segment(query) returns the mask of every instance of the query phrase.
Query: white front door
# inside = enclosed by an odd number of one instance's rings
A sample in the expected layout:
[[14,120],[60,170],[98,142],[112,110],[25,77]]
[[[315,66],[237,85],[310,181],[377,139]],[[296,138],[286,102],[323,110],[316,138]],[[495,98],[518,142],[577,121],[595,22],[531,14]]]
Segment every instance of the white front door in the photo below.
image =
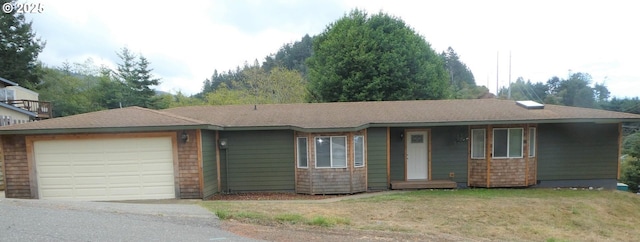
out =
[[406,133],[406,176],[407,180],[428,180],[428,143],[429,139],[427,131],[411,131]]

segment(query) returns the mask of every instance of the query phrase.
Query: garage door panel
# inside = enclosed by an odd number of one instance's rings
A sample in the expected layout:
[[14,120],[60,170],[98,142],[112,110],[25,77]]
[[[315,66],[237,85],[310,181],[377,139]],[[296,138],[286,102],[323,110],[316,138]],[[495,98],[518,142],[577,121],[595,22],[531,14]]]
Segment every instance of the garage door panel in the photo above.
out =
[[124,174],[131,173],[135,174],[139,174],[140,172],[139,165],[137,164],[110,164],[106,166],[105,170],[110,173],[115,173],[120,172]]
[[77,175],[83,175],[81,174],[87,175],[91,175],[91,176],[104,173],[105,169],[105,165],[101,164],[97,164],[93,165],[94,164],[91,164],[87,165],[74,165],[72,166],[73,172],[72,174]]
[[109,180],[107,177],[101,176],[103,174],[97,174],[94,176],[75,176],[73,180],[74,180],[74,186],[77,187],[89,187],[104,186],[104,184],[109,182]]
[[135,138],[35,141],[34,146],[35,160],[40,197],[44,199],[90,200],[115,200],[175,198],[175,194],[173,154],[173,145],[170,137],[158,137],[154,138]]
[[145,175],[141,178],[143,183],[144,184],[148,185],[159,184],[164,184],[164,181],[168,179],[171,175],[165,174],[147,174],[149,175]]
[[154,163],[150,163],[142,164],[141,166],[141,170],[144,172],[149,172],[153,173],[158,172],[165,172],[171,169],[173,169],[173,166],[169,164],[161,164],[158,162]]
[[73,196],[73,189],[67,188],[51,188],[41,192],[41,197],[47,197],[66,198],[72,198]]
[[74,184],[74,180],[70,177],[62,177],[50,176],[48,177],[40,177],[39,180],[40,184],[38,185],[42,188],[53,187],[59,186],[57,187],[68,187],[73,185]]

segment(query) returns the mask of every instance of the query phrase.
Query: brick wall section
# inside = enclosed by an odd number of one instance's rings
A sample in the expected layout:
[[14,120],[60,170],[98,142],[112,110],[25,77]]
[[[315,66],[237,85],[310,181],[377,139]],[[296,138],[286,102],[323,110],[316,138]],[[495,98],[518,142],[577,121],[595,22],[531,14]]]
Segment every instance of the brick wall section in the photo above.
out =
[[2,136],[2,142],[5,165],[5,196],[8,198],[32,198],[31,193],[29,174],[26,150],[25,136],[13,136]]
[[526,186],[525,182],[526,176],[525,177],[526,169],[526,163],[525,159],[495,159],[491,161],[490,182],[490,187],[511,187]]
[[486,187],[487,185],[487,165],[486,160],[471,160],[470,165],[469,163],[470,168],[469,175],[469,186],[474,187]]
[[198,151],[197,142],[201,142],[196,139],[196,131],[194,130],[187,131],[189,139],[186,143],[181,140],[182,131],[178,131],[178,166],[179,170],[178,181],[180,188],[180,198],[185,199],[201,198],[200,178],[198,158]]

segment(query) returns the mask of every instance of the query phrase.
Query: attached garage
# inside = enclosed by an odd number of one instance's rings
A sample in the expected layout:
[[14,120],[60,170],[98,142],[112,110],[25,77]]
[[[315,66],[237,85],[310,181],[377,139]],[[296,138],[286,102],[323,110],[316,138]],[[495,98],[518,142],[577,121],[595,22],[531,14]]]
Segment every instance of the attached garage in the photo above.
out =
[[203,164],[206,163],[208,171],[217,171],[215,164],[216,155],[215,146],[210,145],[211,133],[215,139],[216,132],[207,132],[207,156],[203,157],[202,134],[201,130],[216,128],[212,125],[195,120],[161,112],[137,107],[130,107],[117,109],[107,110],[4,127],[0,127],[0,159],[4,159],[7,198],[23,198],[56,200],[101,201],[157,199],[192,199],[203,198],[203,187],[207,185],[207,195],[217,192],[217,176],[209,176],[207,184],[203,180]]
[[174,155],[171,137],[141,137],[135,138],[68,139],[64,140],[38,140],[33,142],[33,155],[37,178],[39,199],[86,200],[96,201],[115,200],[148,199],[163,199],[176,198],[174,167]]

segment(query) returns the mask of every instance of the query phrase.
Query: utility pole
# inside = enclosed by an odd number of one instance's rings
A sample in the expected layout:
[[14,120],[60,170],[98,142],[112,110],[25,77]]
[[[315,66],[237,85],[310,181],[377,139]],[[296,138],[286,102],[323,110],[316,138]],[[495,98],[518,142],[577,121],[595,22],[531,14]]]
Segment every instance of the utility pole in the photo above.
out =
[[508,96],[509,101],[511,98],[511,50],[509,53],[509,74],[508,78],[509,81]]
[[500,97],[499,96],[499,51],[497,51],[497,55],[496,74],[496,98]]

